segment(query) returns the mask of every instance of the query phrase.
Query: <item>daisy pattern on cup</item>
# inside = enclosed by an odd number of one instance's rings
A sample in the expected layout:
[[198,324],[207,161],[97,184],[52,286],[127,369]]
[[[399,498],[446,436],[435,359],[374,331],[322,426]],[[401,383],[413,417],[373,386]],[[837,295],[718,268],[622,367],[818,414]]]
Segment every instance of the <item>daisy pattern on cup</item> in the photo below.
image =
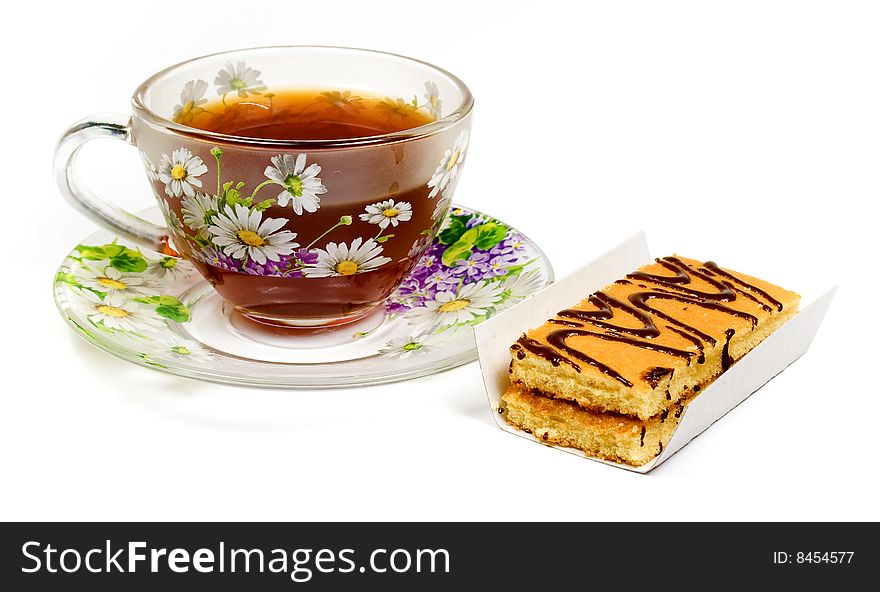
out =
[[287,219],[275,218],[262,219],[262,212],[250,209],[240,204],[236,204],[232,207],[226,205],[221,212],[212,218],[212,223],[208,228],[214,244],[220,247],[225,254],[237,260],[251,260],[261,265],[269,261],[278,261],[281,256],[290,254],[300,245],[294,241],[297,233],[280,229],[287,223]]
[[345,113],[350,116],[355,114],[365,108],[362,97],[356,95],[352,95],[350,91],[347,90],[343,91],[326,91],[321,93],[316,99],[317,102],[326,104]]
[[144,168],[148,178],[151,182],[159,180],[159,176],[158,169],[143,150],[139,150],[139,154]]
[[459,174],[464,162],[469,138],[469,133],[466,129],[461,131],[454,143],[452,148],[446,150],[441,161],[427,185],[432,190],[427,197],[432,198],[441,192],[445,192],[449,186],[450,191],[454,188]]
[[444,220],[449,210],[451,203],[451,197],[447,196],[443,196],[437,200],[434,210],[432,213],[432,219],[436,225]]
[[208,83],[203,80],[191,80],[186,82],[180,96],[180,103],[174,107],[172,117],[175,122],[186,123],[192,120],[194,115],[201,111],[201,105],[205,104],[208,100],[204,96],[208,87]]
[[160,209],[168,227],[173,231],[178,233],[182,231],[182,225],[179,218],[166,199],[160,199],[159,202]]
[[360,220],[372,224],[377,224],[382,231],[390,225],[395,228],[400,222],[405,222],[410,220],[412,216],[412,207],[410,203],[406,202],[399,202],[397,204],[393,198],[370,205],[366,206],[365,213],[359,215]]
[[[411,116],[417,110],[417,105],[407,101],[402,98],[396,98],[386,97],[383,101],[377,104],[376,108],[384,112],[388,117],[397,117],[406,118]],[[417,102],[417,97],[412,100]]]
[[171,155],[163,154],[159,167],[159,180],[165,184],[165,193],[171,197],[191,196],[195,194],[195,188],[202,188],[202,181],[197,178],[207,172],[208,168],[199,156],[193,155],[190,150],[181,147],[173,151]]
[[423,253],[430,246],[431,242],[430,238],[424,235],[423,237],[414,241],[408,252],[408,257],[414,257]]
[[224,96],[230,93],[237,93],[239,97],[246,98],[249,93],[260,95],[262,91],[267,89],[266,85],[259,78],[262,72],[247,66],[242,60],[235,64],[228,62],[217,74],[214,80],[218,95]]
[[276,198],[278,205],[284,207],[291,202],[292,208],[297,215],[302,215],[303,211],[313,213],[320,208],[320,196],[328,191],[318,176],[322,169],[316,162],[306,166],[307,156],[304,152],[295,156],[288,154],[280,154],[271,158],[272,166],[268,166],[263,173],[268,179],[267,183],[279,185],[283,188]]
[[217,197],[196,191],[195,195],[183,197],[181,204],[181,210],[184,224],[200,237],[207,238],[209,235],[208,227],[211,223],[212,218],[218,213],[218,202]]
[[389,257],[379,256],[384,248],[371,238],[364,241],[360,236],[352,241],[350,247],[343,242],[339,244],[332,242],[327,245],[325,249],[316,249],[317,257],[317,263],[305,267],[302,271],[305,277],[319,277],[346,276],[373,270],[391,261]]
[[426,100],[425,108],[428,110],[435,119],[441,117],[442,102],[439,96],[439,89],[435,82],[426,81],[424,86],[426,91],[424,96]]
[[133,300],[127,299],[122,294],[107,294],[103,299],[90,290],[74,289],[73,292],[77,299],[77,305],[82,308],[83,315],[93,324],[110,330],[134,333],[139,333],[143,331],[152,332],[164,326],[164,321],[147,307]]

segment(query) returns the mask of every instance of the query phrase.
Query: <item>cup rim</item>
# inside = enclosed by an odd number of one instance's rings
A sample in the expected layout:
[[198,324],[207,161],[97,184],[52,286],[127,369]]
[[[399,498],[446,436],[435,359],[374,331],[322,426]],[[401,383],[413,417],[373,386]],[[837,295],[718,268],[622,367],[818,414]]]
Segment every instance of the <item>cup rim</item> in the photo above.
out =
[[[133,110],[143,119],[155,125],[192,137],[232,144],[313,148],[355,146],[382,144],[425,137],[445,130],[468,115],[473,110],[474,100],[469,89],[461,79],[444,69],[424,61],[391,52],[351,47],[324,45],[273,45],[229,50],[195,57],[167,67],[155,73],[138,86],[131,98]],[[200,60],[232,55],[252,51],[285,49],[308,50],[340,50],[348,52],[395,58],[430,68],[452,81],[462,93],[462,99],[457,108],[447,115],[434,121],[407,129],[378,135],[355,138],[325,139],[268,139],[226,134],[201,129],[179,123],[156,113],[147,106],[144,97],[147,90],[161,78],[176,69]]]

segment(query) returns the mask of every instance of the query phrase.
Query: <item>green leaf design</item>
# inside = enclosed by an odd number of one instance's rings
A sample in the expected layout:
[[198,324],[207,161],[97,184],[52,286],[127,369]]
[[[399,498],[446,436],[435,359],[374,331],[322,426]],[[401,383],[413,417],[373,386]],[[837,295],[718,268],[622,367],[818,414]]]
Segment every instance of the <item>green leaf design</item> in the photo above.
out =
[[254,209],[261,212],[266,210],[270,207],[275,203],[275,199],[267,199],[260,202],[253,206]]
[[479,226],[467,230],[459,237],[458,242],[465,242],[469,244],[474,245],[479,235]]
[[501,242],[507,235],[508,229],[502,225],[490,222],[468,229],[458,240],[467,242],[482,250],[486,250],[490,249]]
[[78,245],[74,248],[79,253],[81,258],[89,260],[100,260],[108,258],[108,257],[103,247],[83,245]]
[[441,258],[443,264],[450,267],[455,265],[457,261],[464,259],[468,259],[472,253],[472,244],[461,240],[446,248]]
[[123,272],[141,272],[147,269],[147,261],[140,252],[115,243],[111,243],[100,246],[79,245],[74,249],[79,252],[82,259],[94,261],[108,259],[111,267]]
[[466,224],[472,216],[468,215],[463,216],[451,216],[449,219],[451,224],[439,234],[439,239],[442,244],[451,245],[457,242],[467,230]]
[[488,250],[500,243],[507,236],[508,230],[505,226],[490,222],[476,227],[471,230],[477,230],[477,236],[474,241],[474,245],[481,250]]
[[388,235],[380,236],[375,239],[376,242],[381,244],[386,242],[395,236],[394,234],[390,234]]
[[181,304],[176,306],[168,305],[161,305],[156,307],[156,313],[175,322],[186,322],[190,320],[190,314],[189,309]]
[[127,248],[124,252],[117,256],[111,257],[110,262],[110,266],[122,272],[141,272],[147,269],[147,260],[140,254]]
[[76,277],[72,274],[64,272],[59,272],[56,274],[55,281],[57,283],[66,283],[72,285],[78,285],[78,281]]
[[136,301],[147,304],[170,306],[174,307],[183,306],[181,302],[176,297],[164,295],[154,295],[152,296],[141,297],[133,299]]
[[232,206],[236,204],[241,204],[250,207],[250,199],[248,198],[242,199],[240,190],[244,185],[243,181],[233,185],[233,181],[228,181],[223,184],[222,198],[222,202]]
[[136,298],[134,300],[141,303],[153,305],[157,305],[155,310],[157,314],[176,322],[185,322],[189,321],[191,317],[189,309],[174,296],[164,295],[155,295]]

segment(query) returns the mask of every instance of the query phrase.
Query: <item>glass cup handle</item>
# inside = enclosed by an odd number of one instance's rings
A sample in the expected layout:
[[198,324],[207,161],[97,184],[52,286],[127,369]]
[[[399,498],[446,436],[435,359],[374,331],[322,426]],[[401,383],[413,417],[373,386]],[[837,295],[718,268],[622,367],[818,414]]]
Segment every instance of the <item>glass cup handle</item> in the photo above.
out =
[[62,135],[56,148],[54,160],[54,175],[60,191],[71,205],[96,223],[122,237],[149,249],[170,255],[178,255],[169,245],[169,230],[164,226],[157,225],[132,214],[98,197],[81,185],[75,173],[75,163],[80,148],[87,142],[95,139],[108,138],[120,140],[132,145],[130,119],[127,115],[115,114],[101,114],[82,120],[69,127]]

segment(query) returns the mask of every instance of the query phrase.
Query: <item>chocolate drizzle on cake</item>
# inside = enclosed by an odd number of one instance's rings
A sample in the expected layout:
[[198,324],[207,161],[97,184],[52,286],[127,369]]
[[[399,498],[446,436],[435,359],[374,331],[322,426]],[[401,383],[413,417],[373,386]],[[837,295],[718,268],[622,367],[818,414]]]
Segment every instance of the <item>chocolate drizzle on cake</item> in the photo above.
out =
[[[706,274],[691,268],[676,257],[666,257],[655,261],[676,274],[672,276],[663,276],[637,271],[627,275],[628,278],[651,282],[700,299],[712,301],[730,302],[736,299],[736,295],[733,290]],[[684,286],[692,283],[692,275],[704,281],[717,290],[717,292],[708,292],[700,291]]]
[[[565,318],[573,318],[590,323],[601,328],[645,338],[653,338],[659,336],[660,332],[654,323],[650,316],[615,298],[600,291],[589,296],[588,301],[597,307],[597,311],[588,311],[573,309],[567,309],[559,312],[558,316]],[[617,308],[629,314],[643,324],[643,328],[629,328],[604,321],[613,317],[612,307]]]
[[699,352],[697,360],[699,364],[705,363],[705,359],[703,342],[698,338],[690,334],[675,327],[667,325],[665,328],[694,343],[697,347]]
[[580,372],[580,366],[563,356],[555,349],[545,345],[524,335],[518,339],[516,343],[522,348],[527,350],[534,354],[547,360],[554,366],[558,366],[563,362],[569,364],[576,372]]
[[[565,333],[566,337],[577,336],[591,337],[605,340],[625,343],[634,346],[663,353],[688,360],[696,354],[692,352],[646,341],[642,341],[613,333],[597,333],[584,330],[560,330],[552,332],[550,335],[557,333]],[[548,342],[551,338],[548,334]]]
[[729,279],[750,291],[758,294],[777,309],[777,311],[782,311],[784,307],[782,303],[771,296],[765,291],[753,285],[748,283],[727,271],[721,268],[713,261],[704,262],[704,267],[714,273]]
[[667,376],[671,376],[673,374],[674,370],[670,368],[658,367],[653,367],[646,372],[643,376],[645,380],[652,388],[656,388],[662,379]]
[[[578,360],[594,367],[605,374],[617,380],[628,387],[632,386],[632,383],[612,368],[578,350],[567,345],[566,340],[570,337],[578,335],[599,335],[576,329],[569,329],[567,330],[559,330],[551,332],[547,337],[548,343],[558,349],[563,351]],[[581,371],[578,367],[576,371]]]
[[726,340],[722,350],[721,365],[722,363],[722,371],[726,371],[732,365],[734,361],[729,352],[730,342],[736,331],[733,328],[725,330]]
[[753,315],[710,301],[675,294],[664,291],[647,291],[630,294],[629,299],[636,307],[653,314],[693,334],[711,345],[715,345],[717,341],[709,335],[691,326],[647,305],[647,301],[652,299],[671,300],[687,303],[725,313],[748,320],[754,328],[757,324],[757,318]]
[[[676,257],[665,257],[655,261],[671,274],[662,275],[638,271],[628,274],[626,280],[617,280],[614,284],[639,288],[624,297],[615,297],[601,290],[591,294],[587,300],[596,310],[585,310],[578,307],[562,310],[549,323],[561,326],[546,335],[546,344],[523,335],[515,345],[517,358],[524,359],[523,349],[549,361],[554,367],[566,362],[577,372],[581,372],[581,363],[589,365],[626,386],[633,383],[608,364],[587,354],[587,350],[577,348],[578,340],[597,339],[617,342],[686,360],[689,366],[694,359],[700,364],[705,363],[705,346],[718,346],[718,339],[676,317],[675,312],[666,312],[653,306],[651,300],[683,303],[682,311],[695,307],[723,313],[747,321],[754,327],[759,323],[756,316],[727,305],[741,298],[757,305],[765,312],[782,311],[783,305],[764,291],[710,262],[692,265]],[[673,373],[673,368],[657,366],[640,376],[652,388],[657,388],[664,378]],[[670,333],[690,342],[696,349],[683,349],[659,343],[657,338]],[[727,370],[733,362],[729,349],[734,330],[728,329],[722,352],[722,370]],[[586,330],[589,325],[599,328],[601,332]],[[701,280],[700,289],[694,287],[694,280]]]

